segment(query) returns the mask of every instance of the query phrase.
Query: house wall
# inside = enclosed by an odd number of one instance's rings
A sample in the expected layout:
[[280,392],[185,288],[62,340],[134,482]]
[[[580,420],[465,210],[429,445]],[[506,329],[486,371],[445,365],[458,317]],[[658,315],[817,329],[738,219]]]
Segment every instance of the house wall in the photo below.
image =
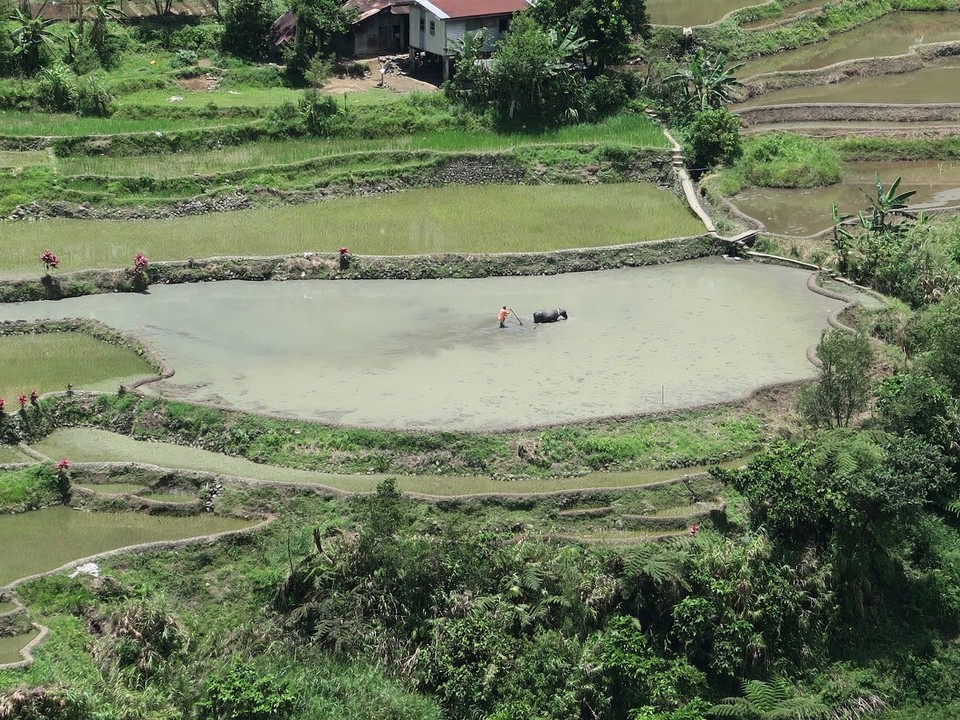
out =
[[[450,56],[450,42],[455,39],[462,39],[466,31],[475,32],[483,28],[486,33],[484,51],[489,52],[502,36],[509,22],[509,16],[495,16],[463,19],[461,18],[441,19],[428,10],[418,5],[412,5],[410,13],[410,46],[414,48],[441,56]],[[430,22],[434,22],[434,34],[430,32]],[[420,31],[420,22],[423,18],[423,31]]]
[[[447,55],[445,38],[446,28],[446,21],[442,20],[428,10],[417,5],[412,5],[410,13],[410,46],[419,50],[442,56]],[[431,33],[431,23],[433,23],[433,33]]]
[[353,41],[352,52],[357,55],[369,55],[404,52],[408,45],[407,15],[392,15],[387,8],[376,15],[352,26]]

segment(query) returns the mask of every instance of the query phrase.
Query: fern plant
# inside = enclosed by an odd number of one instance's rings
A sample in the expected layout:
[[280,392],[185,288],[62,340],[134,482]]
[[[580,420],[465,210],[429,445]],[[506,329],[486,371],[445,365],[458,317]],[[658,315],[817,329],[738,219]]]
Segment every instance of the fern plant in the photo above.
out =
[[716,718],[735,718],[741,720],[814,720],[825,717],[829,712],[830,708],[820,700],[819,696],[794,695],[788,683],[782,677],[770,681],[752,680],[742,682],[742,697],[725,697],[721,703],[712,707],[708,712]]

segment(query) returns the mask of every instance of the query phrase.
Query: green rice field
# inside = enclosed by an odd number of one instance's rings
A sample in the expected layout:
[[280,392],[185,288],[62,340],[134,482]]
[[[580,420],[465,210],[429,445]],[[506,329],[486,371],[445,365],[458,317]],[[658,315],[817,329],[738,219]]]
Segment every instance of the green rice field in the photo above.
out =
[[355,254],[394,255],[455,252],[462,253],[530,252],[621,244],[701,234],[705,229],[676,194],[648,184],[621,183],[605,185],[478,186],[417,190],[365,198],[346,198],[313,204],[155,221],[95,221],[61,220],[10,224],[6,229],[7,241],[0,245],[0,277],[19,277],[41,273],[40,254],[48,247],[60,256],[60,271],[127,267],[136,251],[145,253],[151,260],[181,260],[226,255],[272,255],[307,251],[332,252],[345,245]]
[[152,118],[147,119],[80,117],[69,114],[24,113],[13,111],[0,111],[0,135],[17,136],[48,136],[53,137],[64,136],[102,135],[182,130],[226,125],[230,121],[200,120],[195,118],[179,119]]
[[[680,470],[642,470],[626,472],[596,472],[569,478],[535,478],[504,481],[479,476],[395,476],[376,474],[354,475],[322,473],[257,463],[208,451],[160,442],[143,442],[106,431],[86,428],[60,429],[34,445],[34,449],[52,458],[69,457],[72,462],[139,462],[153,465],[211,472],[272,482],[319,485],[350,492],[371,492],[387,477],[397,477],[397,487],[405,492],[450,496],[479,493],[533,493],[599,487],[615,488],[646,485],[704,471],[706,467],[693,467]],[[740,465],[742,459],[723,465]]]
[[58,159],[58,169],[65,175],[145,176],[159,178],[172,178],[200,173],[206,175],[256,167],[293,164],[337,154],[386,150],[484,151],[513,149],[519,146],[536,144],[595,143],[614,142],[649,148],[667,148],[668,143],[661,129],[644,115],[628,115],[613,118],[597,125],[568,127],[555,132],[537,135],[502,135],[491,132],[442,132],[369,140],[306,138],[270,140],[207,151],[185,152],[128,157],[73,156]]
[[0,168],[19,168],[50,163],[51,159],[49,154],[45,151],[40,150],[36,151],[8,151],[0,150]]
[[66,332],[5,336],[0,343],[0,397],[6,398],[6,413],[18,410],[17,397],[21,394],[29,395],[34,388],[39,393],[65,389],[67,383],[73,383],[75,389],[115,389],[120,383],[154,374],[152,367],[132,350],[103,342],[82,333]]

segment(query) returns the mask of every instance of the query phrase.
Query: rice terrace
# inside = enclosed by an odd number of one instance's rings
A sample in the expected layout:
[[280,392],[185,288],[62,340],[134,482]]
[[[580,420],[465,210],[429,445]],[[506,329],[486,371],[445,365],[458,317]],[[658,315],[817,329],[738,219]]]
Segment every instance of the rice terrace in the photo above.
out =
[[960,7],[955,0],[621,0],[348,0],[341,2],[250,0],[82,0],[70,4],[0,1],[0,719],[139,720],[713,720],[717,718],[944,720],[960,716],[960,177]]

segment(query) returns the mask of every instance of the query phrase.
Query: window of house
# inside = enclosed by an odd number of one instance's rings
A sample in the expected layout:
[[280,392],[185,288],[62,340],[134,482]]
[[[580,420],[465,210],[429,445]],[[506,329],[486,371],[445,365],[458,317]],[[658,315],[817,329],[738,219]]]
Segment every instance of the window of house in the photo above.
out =
[[431,20],[429,24],[429,31],[431,36],[435,35],[436,28],[435,23],[435,21]]
[[503,16],[499,18],[499,32],[504,33],[508,30],[510,21],[510,16]]
[[419,32],[423,33],[424,31],[425,33],[425,18],[421,16],[419,19]]

